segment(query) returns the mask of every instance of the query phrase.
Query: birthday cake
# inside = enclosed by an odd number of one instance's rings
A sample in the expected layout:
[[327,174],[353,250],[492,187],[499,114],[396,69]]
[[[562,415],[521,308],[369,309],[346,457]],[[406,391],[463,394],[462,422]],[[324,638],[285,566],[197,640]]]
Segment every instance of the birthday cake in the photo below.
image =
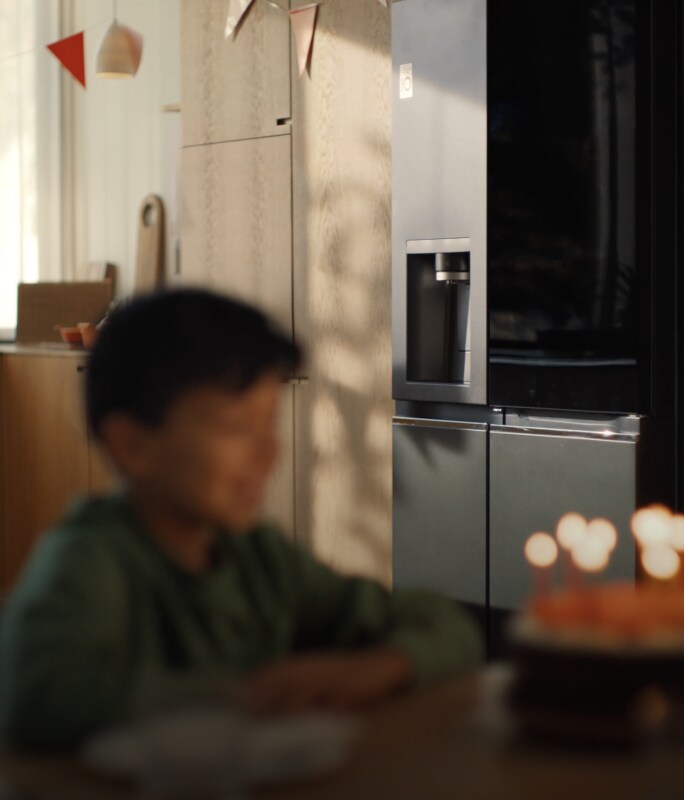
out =
[[[538,588],[522,613],[513,620],[509,633],[516,673],[508,699],[518,721],[525,731],[545,735],[554,734],[592,744],[598,741],[633,744],[654,731],[681,734],[684,703],[684,592],[679,579],[678,531],[682,520],[658,508],[639,511],[632,522],[644,576],[639,583],[588,583],[580,572],[561,589]],[[573,568],[582,563],[605,568],[610,550],[610,540],[604,539],[604,558],[598,558],[600,548],[594,547],[594,558],[573,558]],[[556,538],[570,560],[579,542],[587,540],[590,522],[569,548],[560,523]],[[544,540],[547,552],[538,557],[534,552],[526,553],[536,569],[548,569],[554,561],[548,540]],[[647,522],[657,522],[660,527],[654,534],[649,525],[642,526],[645,517]]]

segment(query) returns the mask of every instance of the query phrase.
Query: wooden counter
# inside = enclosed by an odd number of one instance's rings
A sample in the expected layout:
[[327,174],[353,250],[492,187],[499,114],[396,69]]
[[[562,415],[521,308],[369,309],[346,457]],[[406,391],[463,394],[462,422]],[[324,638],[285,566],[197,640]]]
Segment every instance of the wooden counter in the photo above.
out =
[[[530,743],[520,737],[501,700],[510,676],[507,668],[493,667],[474,677],[455,679],[425,691],[413,693],[381,706],[363,718],[364,729],[347,764],[324,777],[259,789],[248,796],[260,800],[456,800],[636,800],[668,800],[684,796],[684,761],[682,744],[655,743],[636,751],[572,749]],[[145,800],[146,796],[132,786],[100,779],[80,766],[75,759],[30,758],[0,755],[0,776],[22,796],[38,800]]]
[[10,590],[38,536],[57,520],[73,497],[106,489],[113,483],[112,473],[102,460],[87,430],[82,398],[82,388],[86,351],[58,344],[32,346],[0,344],[0,596]]
[[49,343],[30,344],[0,343],[0,356],[4,355],[25,356],[58,357],[76,358],[85,361],[88,351],[81,347],[55,342],[47,342]]

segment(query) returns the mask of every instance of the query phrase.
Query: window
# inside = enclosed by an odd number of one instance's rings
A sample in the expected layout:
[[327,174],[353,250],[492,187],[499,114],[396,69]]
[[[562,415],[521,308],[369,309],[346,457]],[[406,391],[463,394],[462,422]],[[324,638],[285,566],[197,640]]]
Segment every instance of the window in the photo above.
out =
[[4,105],[0,117],[0,336],[12,336],[16,321],[16,286],[20,281],[59,280],[61,259],[60,146],[60,67],[45,45],[59,38],[59,0],[0,0],[0,96]]

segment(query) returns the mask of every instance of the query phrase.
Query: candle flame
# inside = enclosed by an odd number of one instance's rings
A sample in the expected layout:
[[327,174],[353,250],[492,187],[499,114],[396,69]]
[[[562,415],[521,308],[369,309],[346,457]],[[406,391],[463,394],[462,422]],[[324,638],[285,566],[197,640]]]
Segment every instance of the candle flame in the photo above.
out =
[[599,538],[603,543],[609,553],[615,549],[617,542],[617,531],[615,527],[609,520],[602,518],[596,518],[589,522],[587,528],[587,535]]
[[603,539],[597,536],[587,536],[576,545],[571,552],[574,563],[581,569],[587,572],[598,572],[603,570],[608,564],[610,552]]
[[560,546],[567,550],[571,550],[586,536],[587,530],[587,521],[583,516],[577,513],[571,512],[562,516],[557,525],[556,535]]
[[548,533],[542,532],[538,532],[531,535],[528,539],[525,545],[525,555],[528,561],[534,566],[544,568],[552,566],[556,561],[558,553],[558,548],[555,541]]
[[665,544],[671,541],[672,531],[672,515],[666,507],[656,505],[638,509],[631,517],[631,528],[637,540],[643,547],[654,544]]
[[641,561],[644,569],[649,576],[662,580],[668,580],[675,576],[679,570],[680,566],[680,556],[670,545],[659,543],[647,545],[642,552],[641,557]]
[[674,514],[672,520],[671,543],[675,550],[680,552],[684,551],[684,515],[680,514]]

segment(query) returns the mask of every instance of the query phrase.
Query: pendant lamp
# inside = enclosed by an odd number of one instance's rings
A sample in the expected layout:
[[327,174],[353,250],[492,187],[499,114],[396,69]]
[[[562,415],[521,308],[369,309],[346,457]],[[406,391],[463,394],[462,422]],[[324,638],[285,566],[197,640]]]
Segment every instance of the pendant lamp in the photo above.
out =
[[113,20],[99,44],[96,61],[96,76],[104,78],[131,78],[136,74],[141,60],[142,50],[142,36],[128,26],[120,24],[117,20],[117,2],[114,0],[113,9]]

